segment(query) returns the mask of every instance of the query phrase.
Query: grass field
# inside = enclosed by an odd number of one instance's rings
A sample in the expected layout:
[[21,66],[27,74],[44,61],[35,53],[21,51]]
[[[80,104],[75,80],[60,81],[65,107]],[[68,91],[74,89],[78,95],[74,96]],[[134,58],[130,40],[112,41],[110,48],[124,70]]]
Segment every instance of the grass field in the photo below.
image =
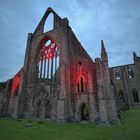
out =
[[116,125],[109,127],[100,127],[92,124],[88,124],[72,123],[58,124],[53,122],[45,121],[42,123],[38,123],[37,120],[33,120],[32,123],[32,127],[29,128],[24,126],[27,124],[27,120],[23,120],[19,121],[5,118],[0,118],[0,140],[140,140],[140,109],[133,109],[135,110],[130,110],[125,112],[123,115],[124,120],[123,120],[121,125]]

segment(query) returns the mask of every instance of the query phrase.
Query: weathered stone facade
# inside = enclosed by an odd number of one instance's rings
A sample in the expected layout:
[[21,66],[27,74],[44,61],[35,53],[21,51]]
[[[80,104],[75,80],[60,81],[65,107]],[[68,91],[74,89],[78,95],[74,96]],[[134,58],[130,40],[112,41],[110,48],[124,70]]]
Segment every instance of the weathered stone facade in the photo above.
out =
[[119,100],[117,100],[118,105],[118,109],[122,109],[123,110],[131,108],[135,108],[140,107],[140,57],[137,56],[136,53],[133,53],[134,64],[131,64],[109,68],[110,72],[111,81],[113,82],[115,88],[115,92]]
[[[0,93],[0,116],[11,116],[15,118],[23,117],[32,118],[48,118],[60,122],[88,120],[100,124],[105,124],[116,123],[119,121],[118,116],[118,111],[121,110],[140,106],[139,102],[140,90],[140,79],[139,81],[140,73],[140,58],[134,54],[135,63],[125,66],[121,66],[110,68],[109,69],[107,53],[105,49],[103,41],[101,41],[101,58],[92,59],[84,49],[76,37],[69,25],[67,18],[62,19],[49,7],[34,32],[28,34],[27,46],[23,68],[11,79],[6,82],[6,86],[4,91]],[[54,29],[47,32],[43,32],[45,22],[50,13],[52,13],[54,17]],[[119,77],[116,73],[120,73]]]

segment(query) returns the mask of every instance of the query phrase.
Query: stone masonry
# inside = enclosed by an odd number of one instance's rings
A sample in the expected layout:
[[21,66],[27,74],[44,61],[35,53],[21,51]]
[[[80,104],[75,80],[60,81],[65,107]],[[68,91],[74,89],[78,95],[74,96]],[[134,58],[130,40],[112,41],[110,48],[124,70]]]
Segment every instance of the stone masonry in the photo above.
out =
[[[119,122],[119,115],[120,111],[136,107],[140,107],[140,58],[134,52],[134,64],[120,66],[109,68],[108,63],[108,56],[102,39],[101,42],[101,57],[93,60],[84,49],[76,37],[69,25],[69,22],[67,18],[61,18],[52,8],[48,8],[34,32],[28,34],[26,52],[23,66],[19,72],[11,79],[7,80],[5,83],[1,84],[0,93],[0,116],[10,116],[14,118],[19,118],[23,117],[28,118],[47,118],[59,122],[72,122],[84,120],[103,125],[108,125]],[[46,32],[44,32],[44,26],[47,19],[50,14],[53,14],[54,19],[53,24],[53,29]]]

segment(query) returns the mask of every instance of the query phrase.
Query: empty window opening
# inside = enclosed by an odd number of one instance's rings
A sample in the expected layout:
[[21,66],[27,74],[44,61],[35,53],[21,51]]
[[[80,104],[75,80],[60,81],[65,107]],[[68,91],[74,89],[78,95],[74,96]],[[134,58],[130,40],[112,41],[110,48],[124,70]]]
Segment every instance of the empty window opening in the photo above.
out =
[[77,84],[78,92],[80,92],[80,87],[79,83]]
[[47,40],[45,44],[45,47],[49,47],[47,46],[51,45],[51,40]]
[[77,88],[78,93],[79,92],[83,92],[87,91],[87,86],[86,79],[82,76],[81,75],[78,79],[76,86]]
[[47,18],[44,25],[44,33],[49,31],[53,29],[54,24],[53,20],[54,22],[54,15],[51,13],[50,13]]
[[115,78],[116,80],[120,80],[121,78],[120,73],[117,69],[115,72]]
[[128,68],[128,77],[129,79],[134,78],[133,70],[130,68]]
[[81,92],[84,92],[84,88],[83,77],[81,77]]

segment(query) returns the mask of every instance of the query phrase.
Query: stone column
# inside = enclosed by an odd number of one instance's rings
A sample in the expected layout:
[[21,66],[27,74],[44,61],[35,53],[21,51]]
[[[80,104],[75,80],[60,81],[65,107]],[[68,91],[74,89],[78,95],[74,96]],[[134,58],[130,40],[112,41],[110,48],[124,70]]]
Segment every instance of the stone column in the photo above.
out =
[[88,86],[89,84],[88,88],[89,96],[90,110],[91,114],[90,112],[89,119],[92,123],[93,122],[97,119],[97,111],[96,106],[95,108],[96,103],[94,95],[93,86],[93,82],[92,73],[90,72],[88,72]]
[[104,125],[109,124],[108,121],[108,115],[107,102],[106,98],[105,91],[103,83],[104,79],[103,78],[102,63],[100,58],[96,58],[95,61],[96,68],[97,80],[97,84],[98,88],[97,92],[98,96],[98,100],[99,114],[99,122],[100,120],[99,124]]

